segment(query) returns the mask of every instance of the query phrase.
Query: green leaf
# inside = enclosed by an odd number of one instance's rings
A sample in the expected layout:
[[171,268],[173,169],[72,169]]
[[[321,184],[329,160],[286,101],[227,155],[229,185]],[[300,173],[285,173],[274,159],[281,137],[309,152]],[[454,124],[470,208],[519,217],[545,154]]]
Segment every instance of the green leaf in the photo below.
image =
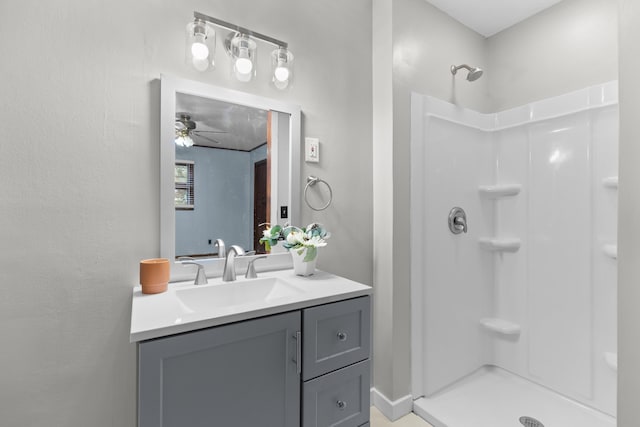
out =
[[309,262],[314,260],[316,258],[317,252],[317,248],[315,247],[307,247],[307,252],[303,261],[305,262]]

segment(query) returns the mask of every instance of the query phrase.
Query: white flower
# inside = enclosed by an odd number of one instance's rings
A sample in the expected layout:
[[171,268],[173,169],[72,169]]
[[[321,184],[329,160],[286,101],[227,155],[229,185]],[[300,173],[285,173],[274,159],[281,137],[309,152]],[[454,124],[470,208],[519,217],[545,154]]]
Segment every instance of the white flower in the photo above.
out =
[[326,241],[320,237],[318,236],[314,236],[305,242],[304,241],[304,246],[311,247],[323,247],[327,245]]
[[271,236],[271,227],[267,227],[263,232],[263,237],[270,238]]
[[301,245],[303,245],[305,241],[305,236],[300,232],[293,231],[287,235],[287,243],[294,246]]

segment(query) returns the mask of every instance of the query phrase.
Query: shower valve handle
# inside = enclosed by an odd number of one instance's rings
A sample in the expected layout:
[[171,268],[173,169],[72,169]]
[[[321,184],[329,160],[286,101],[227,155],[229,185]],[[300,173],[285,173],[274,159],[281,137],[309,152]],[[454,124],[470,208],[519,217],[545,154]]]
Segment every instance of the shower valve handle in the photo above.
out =
[[467,220],[465,211],[459,207],[453,207],[450,212],[448,219],[448,223],[450,231],[454,234],[467,233]]

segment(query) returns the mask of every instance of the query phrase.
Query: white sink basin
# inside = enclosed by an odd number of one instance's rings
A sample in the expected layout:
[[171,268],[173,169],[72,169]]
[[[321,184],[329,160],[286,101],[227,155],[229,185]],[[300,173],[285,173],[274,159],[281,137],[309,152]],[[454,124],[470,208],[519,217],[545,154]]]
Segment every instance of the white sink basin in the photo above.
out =
[[209,310],[221,307],[234,307],[259,303],[269,303],[281,299],[301,294],[305,291],[279,278],[272,277],[230,282],[213,285],[202,285],[176,290],[176,296],[187,308],[196,312]]

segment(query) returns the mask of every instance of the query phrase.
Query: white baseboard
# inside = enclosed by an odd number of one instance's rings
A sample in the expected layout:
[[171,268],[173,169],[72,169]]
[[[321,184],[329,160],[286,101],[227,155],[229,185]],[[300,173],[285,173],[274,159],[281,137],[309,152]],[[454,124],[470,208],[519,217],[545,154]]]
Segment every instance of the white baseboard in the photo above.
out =
[[372,387],[370,391],[370,399],[371,405],[376,407],[385,417],[392,421],[394,421],[412,412],[413,400],[411,395],[407,395],[394,401],[391,401],[379,391]]

